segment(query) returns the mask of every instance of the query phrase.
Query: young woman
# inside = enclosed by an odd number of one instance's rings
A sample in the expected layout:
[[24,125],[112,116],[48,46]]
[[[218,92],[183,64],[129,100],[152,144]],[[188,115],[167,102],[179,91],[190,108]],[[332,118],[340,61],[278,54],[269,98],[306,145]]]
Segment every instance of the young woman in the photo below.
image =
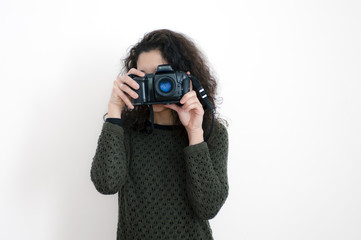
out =
[[212,111],[205,107],[200,96],[192,89],[181,98],[180,104],[153,104],[154,124],[151,134],[150,111],[148,105],[134,106],[131,101],[139,96],[133,89],[139,89],[139,84],[127,75],[133,74],[141,77],[150,73],[154,73],[158,65],[170,64],[175,71],[187,72],[195,76],[203,87],[215,112],[215,95],[217,84],[202,55],[193,42],[183,35],[169,30],[158,30],[146,34],[142,40],[132,47],[125,61],[126,73],[115,80],[108,106],[107,118],[103,125],[91,169],[91,178],[97,190],[103,194],[118,194],[119,212],[117,239],[173,239],[213,239],[208,220],[216,215],[226,200],[228,193],[227,166],[228,146],[228,135],[225,125],[217,118],[210,138],[205,143],[204,138],[211,130]]

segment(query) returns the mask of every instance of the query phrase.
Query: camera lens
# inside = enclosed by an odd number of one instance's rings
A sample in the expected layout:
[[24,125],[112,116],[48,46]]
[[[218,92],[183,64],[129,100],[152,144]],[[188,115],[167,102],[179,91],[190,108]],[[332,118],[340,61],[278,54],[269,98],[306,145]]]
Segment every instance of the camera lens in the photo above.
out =
[[164,93],[169,93],[172,89],[172,81],[170,79],[166,78],[162,79],[159,83],[159,89]]

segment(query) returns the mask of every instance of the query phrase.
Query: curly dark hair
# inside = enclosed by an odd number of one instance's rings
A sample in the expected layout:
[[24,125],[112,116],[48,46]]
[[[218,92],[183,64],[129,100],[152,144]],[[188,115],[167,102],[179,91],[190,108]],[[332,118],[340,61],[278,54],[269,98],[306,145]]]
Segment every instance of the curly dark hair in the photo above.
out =
[[[137,61],[140,54],[144,52],[148,52],[154,50],[158,50],[161,52],[162,56],[172,67],[176,71],[190,72],[194,76],[195,76],[203,87],[213,108],[215,115],[216,113],[215,96],[217,87],[217,83],[215,79],[211,74],[210,69],[204,56],[192,41],[185,35],[166,29],[162,29],[160,30],[156,30],[146,34],[139,42],[130,49],[129,54],[124,60],[124,64],[123,73],[127,72],[132,68],[137,68]],[[123,126],[140,131],[144,130],[150,114],[149,107],[144,105],[140,106],[136,106],[133,110],[126,108],[122,111]],[[209,108],[205,108],[203,120],[204,137],[209,131],[212,118],[212,113]],[[181,124],[178,116],[176,112],[172,110],[175,121],[175,124]],[[215,124],[219,124],[220,118],[216,117]],[[198,98],[202,104],[201,98],[198,93]]]

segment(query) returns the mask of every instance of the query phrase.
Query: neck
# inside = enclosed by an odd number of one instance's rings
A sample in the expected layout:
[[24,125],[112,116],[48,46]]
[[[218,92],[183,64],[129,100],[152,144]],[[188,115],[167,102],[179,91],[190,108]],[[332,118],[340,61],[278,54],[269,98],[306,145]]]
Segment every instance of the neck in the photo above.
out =
[[173,125],[174,123],[174,119],[172,114],[172,110],[168,109],[167,109],[160,112],[154,112],[154,122],[155,124],[164,125]]

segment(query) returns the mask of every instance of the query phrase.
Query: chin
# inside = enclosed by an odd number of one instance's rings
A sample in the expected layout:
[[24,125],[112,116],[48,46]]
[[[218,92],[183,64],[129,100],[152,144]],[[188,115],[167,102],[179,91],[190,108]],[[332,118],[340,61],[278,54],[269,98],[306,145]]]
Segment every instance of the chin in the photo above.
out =
[[153,111],[156,112],[161,112],[165,110],[171,110],[168,108],[164,107],[164,105],[162,104],[154,104],[153,107]]

